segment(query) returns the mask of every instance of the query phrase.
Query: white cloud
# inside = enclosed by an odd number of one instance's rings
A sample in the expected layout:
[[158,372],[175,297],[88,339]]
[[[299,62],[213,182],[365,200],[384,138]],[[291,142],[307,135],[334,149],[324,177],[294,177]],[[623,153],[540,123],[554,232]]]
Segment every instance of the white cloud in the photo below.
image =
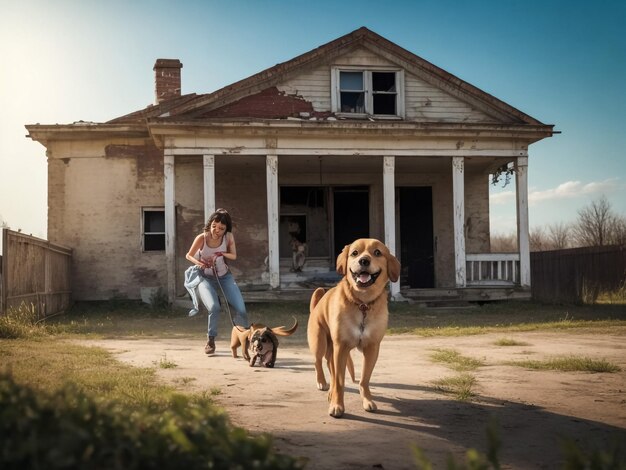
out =
[[[535,190],[531,189],[529,192],[529,204],[534,205],[538,203],[554,200],[570,199],[582,196],[609,194],[620,189],[621,186],[618,178],[610,178],[603,181],[593,182],[584,184],[580,181],[569,181],[559,184],[556,188],[552,188],[544,190]],[[493,205],[504,205],[514,203],[516,197],[514,189],[490,194],[490,203]]]
[[495,193],[490,195],[490,205],[504,205],[514,203],[516,199],[515,191],[502,191],[504,192]]
[[546,201],[564,199],[569,199],[582,196],[597,195],[612,192],[619,188],[619,183],[618,178],[610,178],[603,181],[584,184],[579,181],[568,181],[561,184],[555,188],[539,191],[531,191],[529,194],[529,204],[531,205]]

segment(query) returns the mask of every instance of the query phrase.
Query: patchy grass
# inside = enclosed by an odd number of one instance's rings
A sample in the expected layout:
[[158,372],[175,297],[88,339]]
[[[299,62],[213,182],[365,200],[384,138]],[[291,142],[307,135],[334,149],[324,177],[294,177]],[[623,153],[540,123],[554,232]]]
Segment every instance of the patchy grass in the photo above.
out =
[[68,342],[48,339],[16,340],[0,341],[0,354],[3,358],[1,372],[10,372],[16,383],[31,387],[41,392],[54,393],[70,382],[85,393],[139,406],[166,407],[176,392],[175,388],[158,385],[154,368],[141,368],[133,367],[117,362],[110,353],[100,348],[79,346]]
[[578,371],[583,372],[606,373],[613,373],[621,371],[620,367],[604,359],[598,360],[587,357],[573,356],[566,357],[557,357],[544,360],[534,360],[516,361],[508,362],[507,364],[535,370],[552,370],[568,372]]
[[[588,332],[626,335],[626,305],[550,305],[533,302],[496,302],[469,309],[465,308],[440,310],[433,310],[402,302],[389,302],[389,334],[413,334],[425,337],[444,336],[462,336],[492,333],[525,332],[542,330],[569,333]],[[206,337],[207,317],[205,311],[189,319],[186,309],[154,308],[147,304],[136,301],[111,301],[107,302],[77,302],[67,314],[48,319],[45,323],[56,329],[54,334],[66,337],[127,337],[202,338]],[[300,326],[288,343],[295,345],[305,345],[309,308],[308,302],[297,301],[247,303],[247,308],[250,321],[262,323],[271,326],[292,325],[295,317]],[[224,311],[220,318],[219,330],[223,335],[232,329],[228,315]]]
[[477,382],[475,377],[468,373],[462,373],[456,376],[440,379],[432,382],[438,391],[451,395],[457,400],[462,401],[470,401],[475,395],[473,389]]
[[164,354],[162,358],[158,361],[158,367],[162,369],[169,369],[178,367],[178,366],[175,362],[168,360],[166,354]]
[[524,342],[515,340],[510,338],[503,338],[496,340],[493,344],[497,346],[507,347],[520,346],[529,346],[529,343]]
[[453,349],[437,349],[430,356],[433,361],[445,364],[448,367],[460,373],[456,376],[445,378],[432,382],[438,391],[452,395],[456,400],[463,401],[470,401],[475,395],[473,389],[477,382],[475,377],[467,372],[484,365],[483,361],[463,356]]
[[494,302],[470,309],[447,309],[443,311],[431,310],[404,303],[390,303],[390,313],[389,330],[391,334],[413,334],[425,337],[446,336],[462,336],[493,333],[542,331],[557,331],[567,333],[587,333],[626,334],[626,305],[552,305],[535,302],[509,301],[511,302]]
[[474,370],[484,365],[483,361],[463,356],[457,351],[450,349],[436,349],[430,356],[433,361],[443,363],[450,368],[457,371],[469,371]]

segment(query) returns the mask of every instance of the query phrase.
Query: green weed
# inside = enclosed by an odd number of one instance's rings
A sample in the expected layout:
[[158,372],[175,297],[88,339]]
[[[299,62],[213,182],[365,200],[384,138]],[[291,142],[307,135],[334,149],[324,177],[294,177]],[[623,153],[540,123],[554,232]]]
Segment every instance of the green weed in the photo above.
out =
[[466,373],[462,373],[456,376],[440,379],[433,382],[433,383],[438,390],[444,393],[453,395],[458,401],[467,401],[472,399],[475,395],[473,389],[476,384],[476,380],[473,375]]
[[530,344],[525,342],[515,340],[510,338],[502,338],[500,339],[495,341],[494,344],[498,346],[508,347],[517,346],[527,346]]
[[620,372],[620,367],[604,359],[598,360],[587,357],[569,356],[567,357],[557,357],[541,361],[537,360],[513,361],[506,364],[513,365],[535,370],[552,370],[568,372],[585,372],[608,373]]
[[447,365],[450,368],[457,371],[467,371],[474,370],[484,365],[483,361],[463,356],[457,351],[450,349],[436,349],[430,356],[433,361],[443,363]]

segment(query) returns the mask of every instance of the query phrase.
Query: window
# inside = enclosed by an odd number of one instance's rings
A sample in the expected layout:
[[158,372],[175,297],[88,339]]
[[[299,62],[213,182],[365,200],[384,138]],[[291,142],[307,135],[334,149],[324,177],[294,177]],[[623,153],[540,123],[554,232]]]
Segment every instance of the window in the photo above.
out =
[[332,76],[332,85],[334,90],[332,107],[334,112],[361,117],[371,115],[381,118],[394,118],[403,117],[404,110],[403,99],[403,71],[385,70],[360,70],[345,68],[334,68]]
[[143,251],[165,251],[165,213],[163,208],[142,208],[142,233]]
[[363,76],[363,72],[340,72],[340,94],[341,112],[352,113],[365,113],[365,92]]

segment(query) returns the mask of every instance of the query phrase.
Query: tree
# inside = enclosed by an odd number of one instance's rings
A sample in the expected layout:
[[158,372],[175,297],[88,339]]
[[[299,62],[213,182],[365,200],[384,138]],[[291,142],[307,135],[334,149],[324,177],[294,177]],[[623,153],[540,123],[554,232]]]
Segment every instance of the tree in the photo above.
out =
[[626,216],[616,216],[613,222],[611,230],[611,244],[618,245],[626,245]]
[[516,235],[512,233],[508,235],[501,234],[493,235],[491,238],[491,252],[496,253],[513,253],[518,251],[517,246],[517,239]]
[[529,237],[530,251],[545,251],[551,249],[550,243],[548,238],[543,228],[539,227],[536,227],[530,230]]
[[570,245],[570,226],[561,222],[556,223],[548,225],[548,236],[551,247],[550,249],[558,250],[568,248]]
[[574,240],[578,246],[603,246],[611,243],[611,230],[615,223],[616,216],[614,215],[609,202],[604,195],[597,200],[591,202],[589,206],[583,208],[578,211],[578,219],[574,224],[572,229]]

